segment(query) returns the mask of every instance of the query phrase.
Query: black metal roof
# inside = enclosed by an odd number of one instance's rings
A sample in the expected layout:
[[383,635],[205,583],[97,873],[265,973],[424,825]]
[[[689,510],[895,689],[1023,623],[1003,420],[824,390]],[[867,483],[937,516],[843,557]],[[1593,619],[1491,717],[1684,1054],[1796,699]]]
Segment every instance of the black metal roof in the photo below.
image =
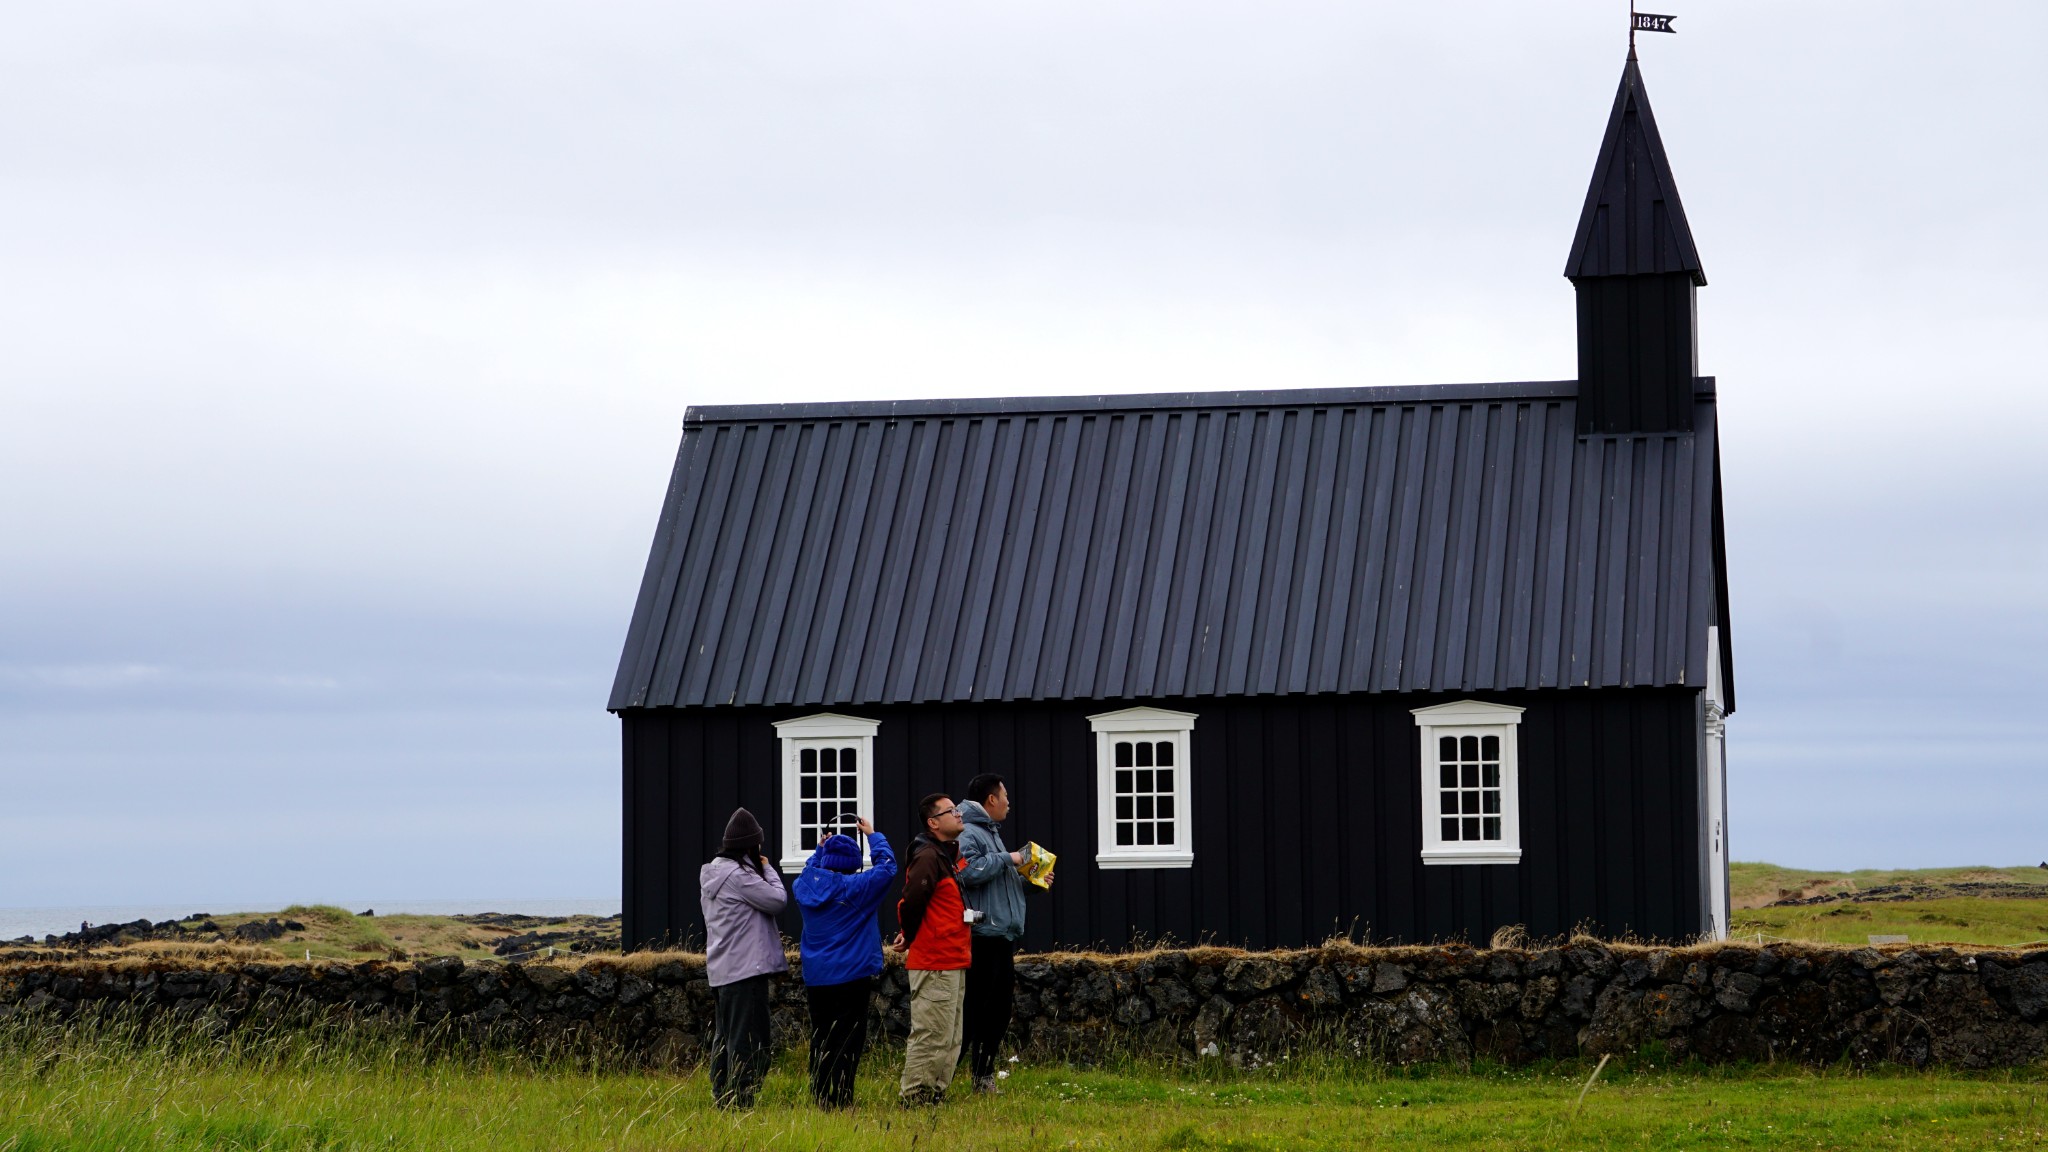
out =
[[1622,76],[1564,274],[1570,278],[1634,274],[1689,272],[1698,286],[1707,283],[1633,51]]
[[848,705],[896,702],[1703,685],[1708,631],[1725,603],[1713,381],[1700,380],[1689,435],[1577,436],[1574,383],[691,408],[609,706]]

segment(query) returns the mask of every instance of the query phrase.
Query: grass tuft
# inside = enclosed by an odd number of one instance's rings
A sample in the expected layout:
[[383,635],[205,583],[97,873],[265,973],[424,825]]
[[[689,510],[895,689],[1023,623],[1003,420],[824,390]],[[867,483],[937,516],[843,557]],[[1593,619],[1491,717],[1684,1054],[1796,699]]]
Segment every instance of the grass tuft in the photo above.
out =
[[972,1097],[961,1080],[941,1109],[906,1113],[893,1104],[900,1056],[878,1049],[865,1061],[852,1111],[824,1114],[809,1106],[800,1047],[777,1060],[756,1111],[737,1115],[711,1109],[704,1073],[638,1069],[616,1052],[567,1046],[494,1053],[449,1043],[449,1036],[333,1017],[311,1017],[222,1033],[202,1020],[144,1019],[114,1011],[61,1025],[20,1017],[0,1022],[0,1149],[264,1149],[395,1148],[503,1152],[599,1149],[872,1149],[1023,1150],[1400,1149],[2041,1147],[2048,1142],[2048,1088],[2042,1068],[1997,1073],[1816,1071],[1789,1067],[1673,1068],[1650,1057],[1615,1062],[1574,1110],[1592,1066],[1578,1061],[1527,1067],[1395,1068],[1325,1049],[1254,1068],[1213,1060],[1191,1065],[1127,1054],[1096,1069],[1016,1062],[999,1098]]

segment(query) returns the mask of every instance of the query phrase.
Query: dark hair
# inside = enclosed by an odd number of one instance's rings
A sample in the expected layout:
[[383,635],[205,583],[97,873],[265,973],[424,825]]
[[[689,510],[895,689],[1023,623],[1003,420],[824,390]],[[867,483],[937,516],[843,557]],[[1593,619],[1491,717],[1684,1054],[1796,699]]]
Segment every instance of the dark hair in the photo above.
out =
[[751,846],[723,848],[716,856],[730,859],[754,871],[759,876],[765,877],[765,870],[759,857],[760,841],[756,840]]
[[921,799],[918,806],[919,827],[932,818],[939,804],[944,803],[952,803],[952,798],[943,793],[932,793]]
[[1002,776],[994,773],[984,773],[977,776],[970,781],[965,794],[965,799],[976,803],[983,804],[1000,789],[1006,788],[1006,782]]

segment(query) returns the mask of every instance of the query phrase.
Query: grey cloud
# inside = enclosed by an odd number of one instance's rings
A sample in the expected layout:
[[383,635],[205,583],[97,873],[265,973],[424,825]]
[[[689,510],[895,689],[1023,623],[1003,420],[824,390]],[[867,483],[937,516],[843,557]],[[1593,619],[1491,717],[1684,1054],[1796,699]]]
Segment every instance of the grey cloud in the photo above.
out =
[[[0,44],[0,303],[12,320],[0,380],[0,791],[0,904],[199,897],[244,879],[242,836],[276,862],[245,894],[291,900],[323,892],[592,894],[616,884],[616,727],[600,712],[686,405],[745,399],[1079,392],[1568,377],[1573,370],[1571,290],[1559,275],[1621,61],[1620,21],[1608,5],[1046,4],[785,5],[127,4],[25,8]],[[2048,297],[2032,198],[2044,179],[2047,9],[1879,3],[1814,33],[1779,3],[1718,3],[1642,49],[1648,82],[1705,262],[1702,369],[1720,377],[1741,711],[1730,724],[1737,853],[1821,865],[2038,859],[2048,763],[2033,687],[2048,638],[2048,387],[2031,339]],[[38,854],[89,842],[91,866],[54,878]]]

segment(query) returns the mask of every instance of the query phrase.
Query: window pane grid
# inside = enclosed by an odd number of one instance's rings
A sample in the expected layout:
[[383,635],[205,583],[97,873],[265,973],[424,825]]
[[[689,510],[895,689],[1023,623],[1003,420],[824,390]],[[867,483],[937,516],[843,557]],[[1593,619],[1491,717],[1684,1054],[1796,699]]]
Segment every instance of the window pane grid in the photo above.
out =
[[857,814],[860,799],[858,781],[859,756],[856,747],[845,745],[801,747],[798,752],[798,843],[801,851],[813,851],[824,839],[843,830],[843,818]]
[[1438,740],[1439,833],[1445,843],[1499,841],[1503,840],[1501,746],[1499,735],[1467,735],[1460,737],[1445,735]]
[[1112,786],[1114,846],[1121,848],[1177,847],[1176,787],[1178,774],[1173,740],[1121,739],[1112,743]]

